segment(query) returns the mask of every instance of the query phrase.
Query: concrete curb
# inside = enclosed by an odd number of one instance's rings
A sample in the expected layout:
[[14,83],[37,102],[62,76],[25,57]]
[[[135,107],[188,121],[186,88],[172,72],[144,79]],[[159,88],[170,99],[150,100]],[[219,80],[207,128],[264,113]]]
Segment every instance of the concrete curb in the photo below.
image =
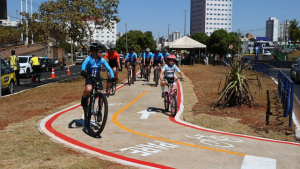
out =
[[[298,120],[295,115],[294,110],[293,112],[293,116],[292,114],[293,121],[296,126],[295,134],[296,140],[300,140],[300,124]],[[294,94],[294,98],[300,107],[300,102],[297,96]],[[273,81],[277,84],[278,84],[277,80],[275,78],[271,77]]]

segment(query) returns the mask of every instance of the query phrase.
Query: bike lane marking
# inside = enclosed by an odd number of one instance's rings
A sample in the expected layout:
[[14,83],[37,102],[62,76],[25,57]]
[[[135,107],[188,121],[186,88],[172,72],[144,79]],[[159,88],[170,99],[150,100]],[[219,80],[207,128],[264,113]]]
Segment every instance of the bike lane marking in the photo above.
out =
[[[194,147],[210,150],[221,152],[232,154],[244,156],[247,154],[245,154],[234,152],[229,151],[225,150],[218,149],[206,147],[192,144],[182,142],[166,139],[157,137],[137,132],[128,128],[127,128],[118,122],[117,118],[119,114],[120,114],[130,106],[137,100],[134,100],[134,102],[132,102],[127,105],[121,109],[113,115],[112,120],[117,126],[125,130],[135,134],[150,138],[163,141],[170,142],[183,145]],[[148,92],[144,92],[137,98],[139,98],[146,94]]]

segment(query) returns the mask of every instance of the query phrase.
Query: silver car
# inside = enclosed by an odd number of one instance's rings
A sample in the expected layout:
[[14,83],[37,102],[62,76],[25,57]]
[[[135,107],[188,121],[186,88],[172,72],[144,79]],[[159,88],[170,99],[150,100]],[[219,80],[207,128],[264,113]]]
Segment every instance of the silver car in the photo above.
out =
[[76,59],[76,64],[82,64],[83,62],[86,58],[85,54],[84,56],[77,56]]

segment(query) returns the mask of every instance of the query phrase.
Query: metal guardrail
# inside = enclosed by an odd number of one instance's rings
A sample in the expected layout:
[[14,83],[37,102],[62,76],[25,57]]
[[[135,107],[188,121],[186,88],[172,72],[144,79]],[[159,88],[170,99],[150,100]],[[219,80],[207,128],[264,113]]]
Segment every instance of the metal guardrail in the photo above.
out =
[[253,63],[252,66],[252,70],[263,74],[269,77],[270,73],[270,65],[265,63],[261,63],[255,62],[257,63]]
[[281,101],[283,105],[284,112],[283,116],[287,118],[289,114],[289,127],[293,126],[292,125],[293,104],[294,96],[294,82],[285,74],[280,70],[279,69],[278,78],[278,92],[281,99]]

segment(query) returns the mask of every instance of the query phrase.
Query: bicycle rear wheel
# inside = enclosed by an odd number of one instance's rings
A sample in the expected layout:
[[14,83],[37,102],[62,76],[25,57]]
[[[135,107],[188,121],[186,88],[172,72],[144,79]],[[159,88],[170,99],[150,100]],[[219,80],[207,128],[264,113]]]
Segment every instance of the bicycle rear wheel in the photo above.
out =
[[175,117],[177,112],[177,100],[175,95],[174,95],[170,98],[172,99],[171,106],[171,113],[173,117]]
[[111,86],[112,85],[111,89],[112,87],[112,95],[115,95],[116,91],[116,87],[117,81],[113,81],[115,82],[112,82]]
[[133,74],[133,70],[131,70],[131,81],[133,85],[134,83],[135,75]]
[[95,102],[93,103],[90,102],[89,108],[90,107],[89,115],[90,117],[88,131],[89,135],[93,136],[91,137],[96,137],[100,135],[104,129],[104,128],[106,124],[108,113],[108,104],[107,99],[103,93],[97,93],[99,92],[95,93],[95,98],[99,98],[93,101]]
[[169,97],[167,96],[165,96],[164,101],[165,110],[166,112],[169,111]]
[[131,85],[131,81],[130,80],[131,76],[131,72],[129,68],[128,73],[128,81],[129,87]]

